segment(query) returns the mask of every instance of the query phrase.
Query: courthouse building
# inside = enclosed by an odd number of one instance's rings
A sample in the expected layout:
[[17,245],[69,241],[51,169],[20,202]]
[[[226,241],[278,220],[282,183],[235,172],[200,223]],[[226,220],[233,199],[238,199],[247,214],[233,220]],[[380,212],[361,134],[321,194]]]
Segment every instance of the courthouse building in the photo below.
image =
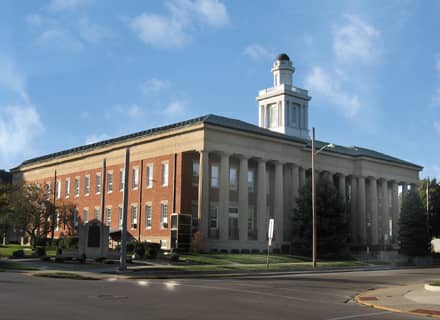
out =
[[[74,206],[76,224],[96,218],[109,225],[111,231],[120,230],[123,200],[125,149],[130,148],[128,211],[128,232],[136,239],[161,243],[164,248],[171,246],[171,230],[170,219],[172,213],[192,215],[193,231],[197,231],[200,244],[204,250],[261,250],[267,247],[267,227],[269,218],[275,218],[274,247],[280,249],[289,245],[292,237],[292,215],[298,190],[310,175],[311,159],[311,147],[308,112],[310,97],[308,91],[293,86],[292,80],[294,68],[287,54],[280,54],[273,65],[273,87],[261,90],[257,96],[259,121],[258,125],[216,115],[208,115],[189,120],[55,153],[25,161],[12,171],[14,181],[34,182],[46,185],[49,193],[58,205],[68,203]],[[419,183],[420,166],[382,153],[360,147],[347,147],[336,145],[324,148],[317,158],[318,179],[331,179],[338,189],[347,207],[347,215],[350,226],[350,240],[353,245],[390,245],[396,242],[399,214],[399,192],[405,192]],[[328,143],[317,141],[317,148],[325,147]],[[59,224],[57,234],[63,231],[63,226]]]

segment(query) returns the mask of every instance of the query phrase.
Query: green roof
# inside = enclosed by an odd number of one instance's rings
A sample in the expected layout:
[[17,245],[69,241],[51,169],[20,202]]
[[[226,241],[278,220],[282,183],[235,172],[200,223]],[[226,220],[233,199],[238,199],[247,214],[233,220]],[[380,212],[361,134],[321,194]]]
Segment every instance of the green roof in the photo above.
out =
[[[24,161],[21,165],[26,165],[74,153],[92,150],[100,147],[114,144],[135,138],[151,136],[180,128],[191,126],[196,124],[203,123],[211,125],[265,136],[277,139],[295,142],[304,145],[305,148],[311,148],[311,142],[310,140],[289,136],[271,131],[260,127],[240,120],[239,120],[211,114],[180,122],[127,135],[73,148],[50,154],[38,157]],[[351,147],[347,147],[336,145],[334,148],[327,148],[325,152],[336,153],[352,157],[367,157],[415,167],[422,169],[421,166],[372,150],[355,146]],[[320,141],[316,141],[316,148],[318,149],[329,143]]]

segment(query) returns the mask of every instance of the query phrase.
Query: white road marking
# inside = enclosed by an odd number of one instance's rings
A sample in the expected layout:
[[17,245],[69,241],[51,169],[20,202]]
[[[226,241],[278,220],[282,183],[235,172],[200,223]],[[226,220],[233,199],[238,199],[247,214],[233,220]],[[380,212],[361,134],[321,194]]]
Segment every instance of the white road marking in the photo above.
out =
[[388,314],[391,312],[378,312],[374,313],[361,314],[345,316],[333,318],[326,319],[329,320],[337,320],[352,319],[359,318],[370,317],[380,315]]

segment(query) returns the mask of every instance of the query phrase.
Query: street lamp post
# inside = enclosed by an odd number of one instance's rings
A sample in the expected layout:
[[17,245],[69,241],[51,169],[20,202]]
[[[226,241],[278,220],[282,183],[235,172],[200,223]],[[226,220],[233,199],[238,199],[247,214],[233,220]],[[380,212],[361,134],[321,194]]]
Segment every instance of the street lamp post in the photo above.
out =
[[315,167],[316,157],[318,153],[322,151],[326,148],[335,148],[334,144],[328,144],[322,147],[317,151],[315,151],[315,129],[313,126],[312,131],[312,262],[314,270],[317,266],[317,229],[316,206],[316,186]]

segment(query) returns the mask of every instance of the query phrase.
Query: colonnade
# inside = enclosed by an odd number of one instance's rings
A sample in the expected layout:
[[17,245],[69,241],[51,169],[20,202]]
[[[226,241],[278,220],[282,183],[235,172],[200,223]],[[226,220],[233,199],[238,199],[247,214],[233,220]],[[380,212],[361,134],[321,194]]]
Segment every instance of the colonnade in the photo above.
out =
[[[305,183],[311,172],[310,168],[291,162],[283,162],[278,160],[257,158],[238,154],[231,154],[219,151],[211,151],[201,150],[199,156],[198,211],[199,229],[203,239],[208,239],[210,224],[209,226],[210,196],[210,164],[216,162],[220,170],[218,177],[218,211],[217,220],[218,236],[215,240],[231,240],[229,236],[229,224],[230,190],[229,171],[231,159],[238,160],[238,200],[235,204],[238,208],[238,240],[243,243],[248,241],[249,207],[254,205],[256,212],[256,240],[261,243],[267,241],[267,227],[269,218],[274,218],[275,222],[274,242],[279,246],[286,242],[290,242],[291,221],[289,214],[296,205],[295,201],[299,190]],[[350,223],[351,243],[362,245],[390,245],[396,242],[398,233],[398,221],[400,216],[399,195],[399,184],[404,195],[408,191],[409,183],[380,177],[366,176],[337,172],[321,171],[317,168],[317,179],[329,179],[334,183],[346,205],[347,219]],[[250,197],[248,181],[248,172],[250,168],[250,160],[255,175],[253,188],[254,192],[253,203],[250,203]]]

